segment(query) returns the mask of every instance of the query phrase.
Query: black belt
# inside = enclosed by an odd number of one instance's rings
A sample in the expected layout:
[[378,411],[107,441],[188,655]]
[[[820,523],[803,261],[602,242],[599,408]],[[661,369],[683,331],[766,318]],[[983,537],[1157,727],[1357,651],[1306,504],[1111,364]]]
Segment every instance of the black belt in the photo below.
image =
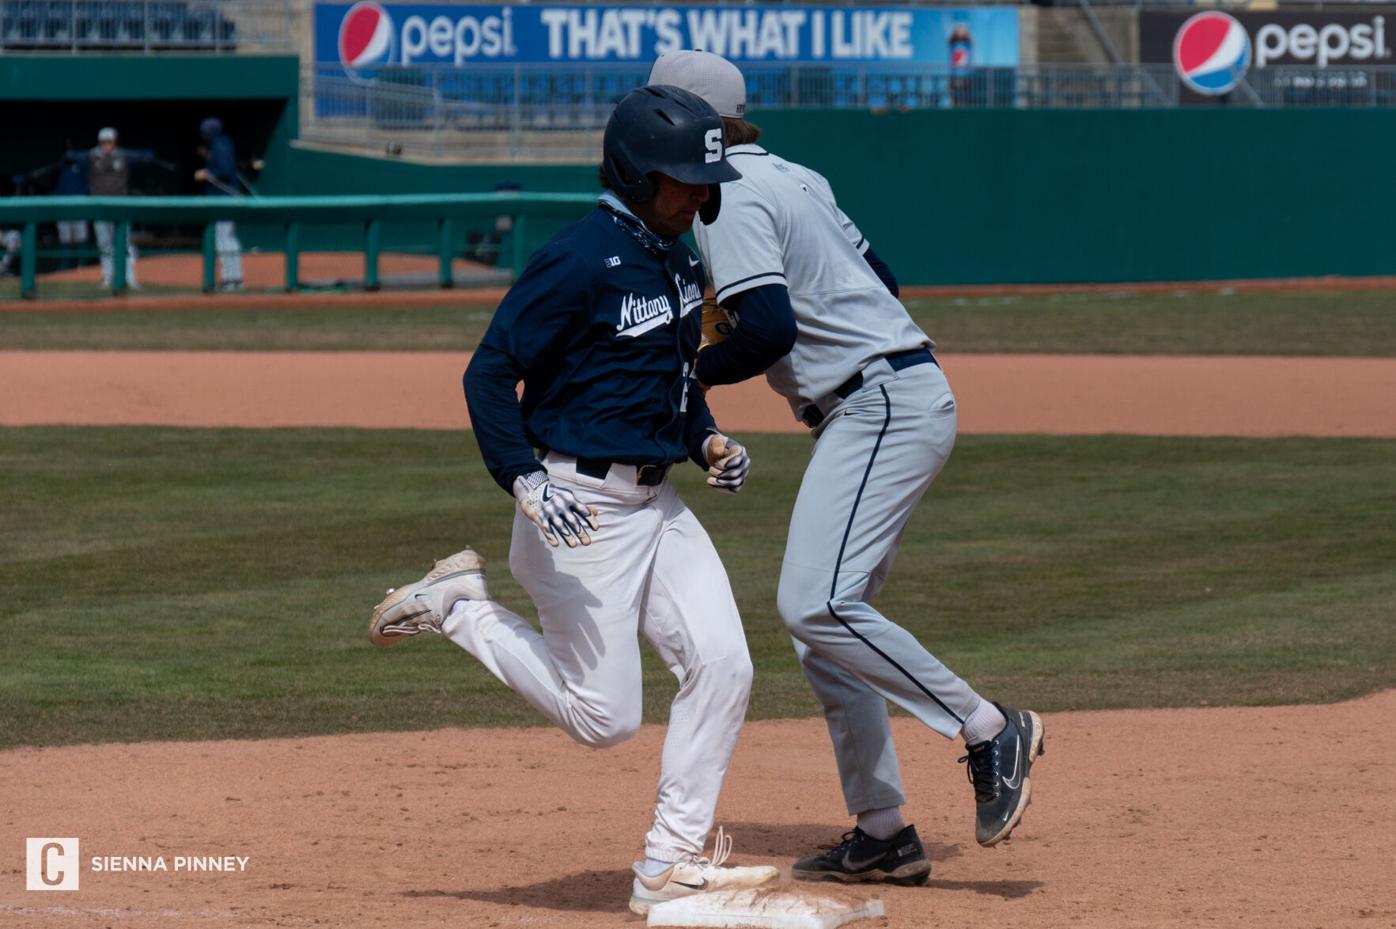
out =
[[[899,371],[922,364],[929,363],[939,366],[930,350],[923,347],[906,351],[888,354],[882,357],[894,371]],[[834,394],[844,401],[864,386],[864,378],[861,371],[855,374],[834,390]],[[801,415],[801,420],[811,429],[817,428],[825,418],[825,414],[813,403],[805,407]]]
[[[672,464],[667,462],[636,465],[636,484],[640,486],[656,486],[662,483]],[[614,462],[608,459],[598,459],[577,457],[576,462],[576,472],[585,476],[600,480],[605,480]]]

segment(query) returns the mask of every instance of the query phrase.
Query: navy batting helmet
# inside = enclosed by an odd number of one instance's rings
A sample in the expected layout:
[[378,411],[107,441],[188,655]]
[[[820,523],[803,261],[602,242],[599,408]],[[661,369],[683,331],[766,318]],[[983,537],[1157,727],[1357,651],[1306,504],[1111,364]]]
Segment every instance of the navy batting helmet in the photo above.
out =
[[655,193],[654,173],[664,174],[686,184],[710,184],[710,197],[699,213],[705,223],[713,222],[720,207],[720,183],[742,177],[725,159],[722,119],[708,102],[684,89],[663,85],[649,85],[630,92],[618,103],[607,124],[604,135],[602,171],[609,185],[625,199],[644,203]]

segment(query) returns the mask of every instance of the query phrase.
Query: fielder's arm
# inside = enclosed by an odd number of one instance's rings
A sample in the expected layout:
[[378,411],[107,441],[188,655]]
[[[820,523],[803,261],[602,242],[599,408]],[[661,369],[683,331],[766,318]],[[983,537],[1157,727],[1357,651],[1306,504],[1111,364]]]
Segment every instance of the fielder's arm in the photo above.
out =
[[732,325],[726,338],[700,351],[696,366],[697,378],[703,386],[737,383],[760,374],[791,351],[796,341],[798,330],[787,288],[783,284],[773,283],[743,291],[727,299],[721,308]]

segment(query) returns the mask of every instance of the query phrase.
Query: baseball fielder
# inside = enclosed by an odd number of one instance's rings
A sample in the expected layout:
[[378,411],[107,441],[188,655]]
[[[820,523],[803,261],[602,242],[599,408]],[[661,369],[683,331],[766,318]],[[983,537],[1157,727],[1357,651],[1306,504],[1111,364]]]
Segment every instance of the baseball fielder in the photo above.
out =
[[796,862],[795,878],[925,883],[931,867],[914,828],[902,820],[905,797],[888,721],[887,700],[893,701],[946,738],[964,737],[976,804],[976,838],[989,847],[1008,837],[1031,800],[1030,766],[1042,749],[1043,725],[1039,715],[984,700],[907,632],[871,605],[890,570],[910,514],[949,456],[955,438],[956,402],[927,338],[899,303],[896,279],[841,208],[823,176],[758,147],[759,128],[744,120],[745,83],[737,67],[711,52],[679,51],[658,58],[649,80],[687,88],[707,100],[724,118],[728,157],[743,176],[722,186],[722,214],[695,226],[696,239],[713,279],[716,300],[732,324],[725,342],[715,326],[695,369],[702,385],[730,384],[765,372],[771,387],[788,399],[797,418],[813,430],[814,449],[792,516],[778,591],[778,606],[807,678],[824,707],[848,809],[858,822],[832,850]]
[[465,374],[466,395],[477,440],[490,473],[517,501],[509,568],[537,606],[542,633],[488,595],[482,559],[470,548],[442,561],[422,581],[391,593],[372,613],[370,637],[381,646],[424,631],[445,634],[577,741],[600,748],[632,737],[641,723],[641,664],[636,632],[641,632],[680,680],[663,749],[656,811],[642,861],[635,863],[630,909],[643,915],[656,902],[705,890],[760,885],[779,875],[774,867],[722,867],[732,844],[719,828],[712,859],[700,857],[748,702],[752,668],[736,605],[722,564],[707,534],[665,477],[671,465],[688,457],[710,472],[708,483],[720,491],[738,492],[750,468],[746,451],[719,432],[690,372],[700,339],[704,275],[698,258],[677,239],[701,211],[711,219],[718,214],[717,184],[740,176],[725,160],[720,118],[703,100],[683,90],[648,86],[621,100],[604,131],[603,194],[597,209],[540,248],[504,299]]

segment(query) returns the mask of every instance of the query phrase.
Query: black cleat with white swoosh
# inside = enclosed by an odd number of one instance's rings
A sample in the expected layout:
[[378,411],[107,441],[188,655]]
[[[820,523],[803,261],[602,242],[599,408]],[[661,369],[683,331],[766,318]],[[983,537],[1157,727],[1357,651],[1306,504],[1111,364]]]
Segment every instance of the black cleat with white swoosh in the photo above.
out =
[[929,877],[931,866],[914,826],[908,825],[889,840],[879,840],[857,828],[844,834],[840,843],[821,854],[796,861],[791,874],[796,880],[809,881],[875,882],[902,885],[924,885]]
[[1043,751],[1043,723],[1038,714],[994,703],[1008,721],[1005,727],[995,738],[967,746],[968,754],[958,760],[968,763],[969,779],[974,787],[977,808],[976,837],[980,845],[990,847],[1007,838],[1018,824],[1031,800],[1030,772],[1033,762]]

